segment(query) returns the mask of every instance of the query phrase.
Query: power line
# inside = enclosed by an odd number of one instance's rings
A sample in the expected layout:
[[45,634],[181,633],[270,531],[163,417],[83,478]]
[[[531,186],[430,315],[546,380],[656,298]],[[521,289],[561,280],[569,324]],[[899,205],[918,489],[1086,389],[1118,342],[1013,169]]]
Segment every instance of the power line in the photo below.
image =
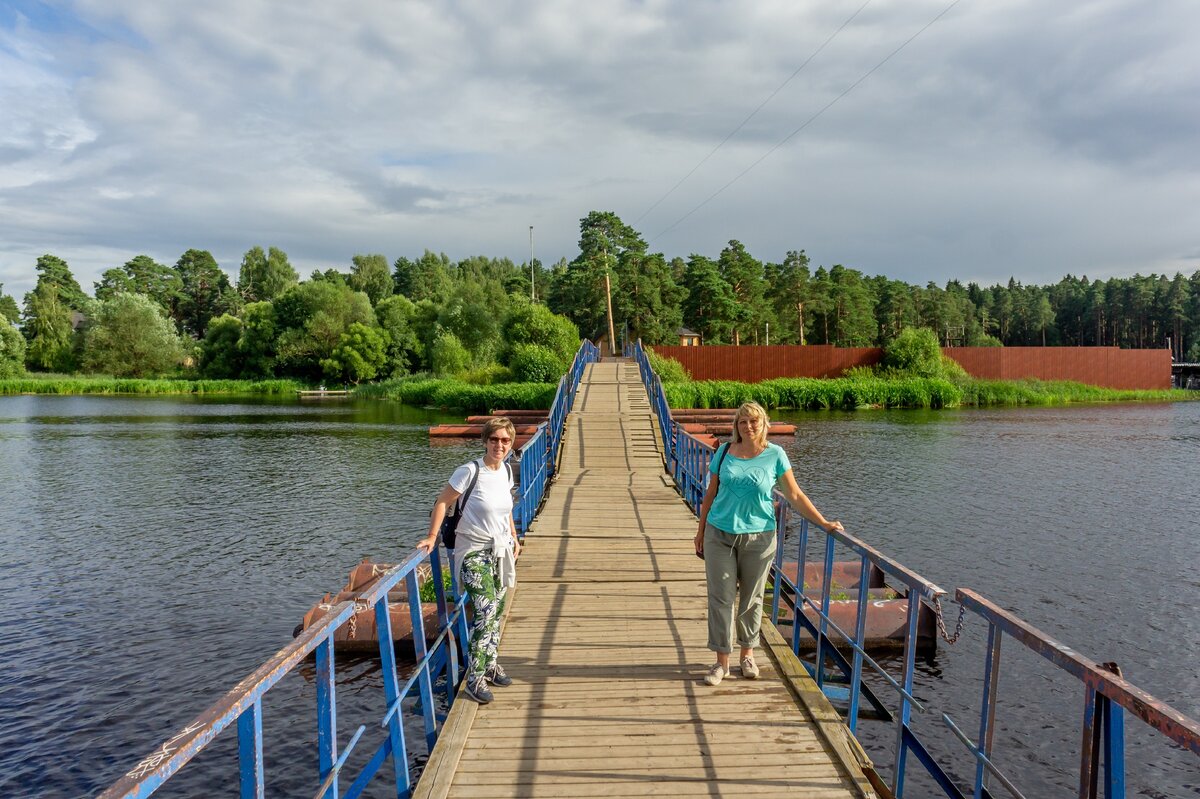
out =
[[663,202],[738,132],[818,55],[823,51],[842,30],[848,26],[872,0],[867,0],[849,17],[782,83],[731,132],[660,198],[637,218],[633,221],[632,226],[637,224]]
[[742,171],[671,225],[646,242],[650,244],[676,227],[748,173],[764,160],[816,120],[828,110],[866,80],[880,68],[956,6],[962,0],[953,0],[942,11],[837,96]]

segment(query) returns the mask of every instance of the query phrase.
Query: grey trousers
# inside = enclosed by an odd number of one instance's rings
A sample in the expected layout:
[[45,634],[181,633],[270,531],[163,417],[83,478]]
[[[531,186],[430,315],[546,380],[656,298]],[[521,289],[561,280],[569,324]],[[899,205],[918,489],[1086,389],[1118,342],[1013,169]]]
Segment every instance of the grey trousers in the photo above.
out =
[[[736,622],[736,641],[741,648],[752,648],[758,644],[761,625],[764,588],[769,569],[775,555],[776,543],[775,531],[746,534],[729,534],[707,523],[704,538],[704,551],[708,604],[708,648],[719,653],[732,652],[733,628]],[[734,616],[734,597],[738,602]]]

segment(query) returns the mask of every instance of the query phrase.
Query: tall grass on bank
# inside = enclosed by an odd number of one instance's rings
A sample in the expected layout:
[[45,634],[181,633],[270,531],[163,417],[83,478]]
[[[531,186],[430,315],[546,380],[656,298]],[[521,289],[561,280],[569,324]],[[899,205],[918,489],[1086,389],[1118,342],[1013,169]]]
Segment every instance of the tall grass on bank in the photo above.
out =
[[815,410],[870,407],[885,408],[941,408],[961,406],[1051,405],[1075,402],[1138,401],[1168,401],[1200,399],[1200,393],[1177,390],[1127,390],[1109,389],[1072,382],[954,380],[939,378],[873,376],[859,373],[852,376],[828,379],[806,378],[780,378],[751,384],[732,381],[706,381],[663,383],[663,389],[672,408],[731,408],[751,399],[768,408]]
[[31,376],[24,378],[0,380],[0,395],[31,394],[81,395],[92,394],[176,395],[185,394],[209,394],[255,396],[269,396],[292,395],[304,386],[297,381],[285,379],[256,381],[236,380],[140,379],[96,376]]
[[411,406],[450,408],[483,413],[496,409],[548,409],[552,404],[557,387],[557,383],[502,383],[487,385],[475,385],[452,379],[400,379],[358,386],[354,396],[398,400]]

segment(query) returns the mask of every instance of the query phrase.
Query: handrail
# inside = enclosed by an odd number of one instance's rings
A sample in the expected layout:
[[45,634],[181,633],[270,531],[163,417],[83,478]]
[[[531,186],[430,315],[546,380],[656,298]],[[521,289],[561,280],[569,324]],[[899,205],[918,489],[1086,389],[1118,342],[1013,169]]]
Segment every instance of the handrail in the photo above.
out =
[[584,340],[566,374],[560,379],[547,421],[539,425],[535,433],[518,452],[520,467],[520,485],[514,507],[514,518],[519,536],[524,538],[540,506],[547,487],[554,475],[567,415],[571,409],[586,365],[599,359],[599,350],[591,341]]
[[[316,660],[318,766],[315,775],[319,788],[316,795],[357,799],[390,756],[395,765],[397,795],[408,796],[414,785],[401,713],[415,714],[423,719],[426,745],[431,751],[440,731],[433,693],[440,677],[448,703],[453,703],[467,657],[465,595],[455,593],[452,611],[441,579],[433,578],[438,625],[432,644],[428,644],[417,569],[428,560],[432,576],[442,574],[442,552],[436,547],[428,554],[416,549],[386,572],[355,600],[340,602],[176,734],[149,754],[100,795],[100,799],[141,799],[152,794],[232,724],[237,725],[241,797],[264,796],[262,699],[269,689],[313,654]],[[357,613],[374,609],[386,700],[381,726],[388,732],[348,789],[339,792],[338,782],[348,751],[357,744],[363,732],[361,726],[339,756],[336,730],[335,633]],[[559,385],[549,418],[521,450],[521,488],[513,509],[523,535],[536,514],[553,473],[563,429],[585,367],[600,358],[596,346],[585,339]],[[416,664],[403,683],[397,671],[388,595],[402,580],[406,585]],[[402,700],[414,692],[420,697],[415,709],[404,709]]]
[[[826,693],[844,694],[825,686],[826,661],[830,661],[849,681],[847,726],[855,734],[861,699],[866,698],[883,716],[895,719],[896,731],[891,790],[895,797],[903,797],[908,753],[912,753],[949,798],[966,796],[910,728],[911,710],[925,711],[912,695],[919,616],[922,605],[933,608],[941,627],[940,604],[947,592],[848,532],[826,531],[819,604],[803,592],[810,524],[802,519],[797,529],[797,576],[800,589],[782,572],[783,544],[791,508],[776,494],[777,551],[773,567],[772,622],[779,623],[781,601],[792,609],[792,649],[798,654],[801,628],[817,640],[814,662],[806,665]],[[1103,756],[1104,797],[1124,797],[1124,713],[1126,709],[1182,747],[1200,755],[1200,724],[1122,678],[1114,664],[1096,664],[969,589],[959,588],[954,594],[959,606],[986,619],[989,629],[978,745],[972,743],[947,714],[942,719],[971,753],[976,767],[972,795],[977,799],[990,797],[985,778],[990,772],[1014,797],[1022,795],[991,757],[1002,636],[1006,633],[1085,684],[1079,797],[1097,797],[1101,752]],[[665,464],[685,500],[697,513],[709,479],[708,468],[715,450],[686,432],[671,419],[669,404],[639,340],[625,350],[637,363],[663,433]],[[906,590],[908,601],[904,641],[903,676],[898,682],[865,653],[865,626],[871,568],[877,568]],[[857,555],[859,570],[855,631],[850,635],[829,618],[835,548],[838,544]],[[862,681],[863,662],[881,674],[900,696],[899,712],[891,715]],[[854,653],[848,662],[829,635],[831,631]],[[817,621],[811,622],[800,608],[813,607]]]

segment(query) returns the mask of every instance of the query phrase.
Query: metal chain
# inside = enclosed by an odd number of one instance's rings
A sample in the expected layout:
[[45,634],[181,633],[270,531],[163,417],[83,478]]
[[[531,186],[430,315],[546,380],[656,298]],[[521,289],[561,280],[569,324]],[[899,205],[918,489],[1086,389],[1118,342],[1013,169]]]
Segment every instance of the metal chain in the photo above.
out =
[[942,638],[950,645],[954,645],[960,637],[965,621],[965,614],[966,610],[965,605],[960,605],[958,617],[955,627],[954,633],[951,635],[947,633],[947,628],[944,619],[943,610],[941,602],[941,596],[938,596],[933,599],[933,604],[938,631]]

